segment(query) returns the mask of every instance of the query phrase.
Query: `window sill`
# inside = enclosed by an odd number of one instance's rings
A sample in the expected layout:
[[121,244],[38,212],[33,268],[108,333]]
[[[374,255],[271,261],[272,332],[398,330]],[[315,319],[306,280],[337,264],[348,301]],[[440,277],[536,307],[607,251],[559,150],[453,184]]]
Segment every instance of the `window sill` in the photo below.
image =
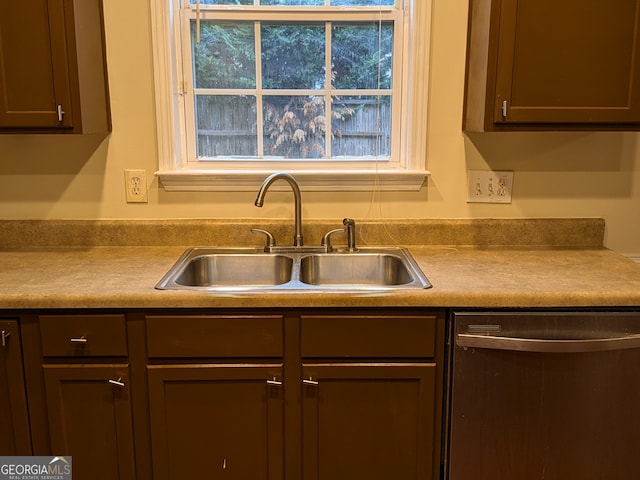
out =
[[[419,191],[430,174],[427,170],[412,170],[408,171],[392,170],[367,171],[357,170],[329,171],[294,170],[285,170],[295,177],[302,191],[370,191],[374,189],[389,191]],[[166,191],[254,191],[258,189],[265,178],[276,170],[229,171],[215,170],[192,170],[188,171],[159,171],[155,173]]]

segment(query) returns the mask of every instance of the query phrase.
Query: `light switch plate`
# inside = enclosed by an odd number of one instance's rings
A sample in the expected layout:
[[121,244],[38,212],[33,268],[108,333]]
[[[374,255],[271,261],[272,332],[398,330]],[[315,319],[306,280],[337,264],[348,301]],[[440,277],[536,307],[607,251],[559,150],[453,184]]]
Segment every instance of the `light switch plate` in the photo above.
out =
[[511,203],[512,199],[512,195],[514,171],[492,171],[468,170],[468,180],[467,203]]

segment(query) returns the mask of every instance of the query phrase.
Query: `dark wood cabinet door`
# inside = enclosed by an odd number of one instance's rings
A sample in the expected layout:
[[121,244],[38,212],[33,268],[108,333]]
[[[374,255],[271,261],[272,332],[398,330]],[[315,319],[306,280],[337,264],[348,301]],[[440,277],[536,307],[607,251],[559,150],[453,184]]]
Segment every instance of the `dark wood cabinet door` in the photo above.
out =
[[640,124],[640,0],[493,0],[470,0],[465,99],[463,129],[467,131],[564,130],[639,130]]
[[0,456],[31,455],[31,445],[23,369],[19,327],[17,320],[0,320],[0,452]]
[[0,1],[0,133],[60,133],[69,134],[92,133],[106,133],[111,130],[104,36],[102,0],[30,0],[26,9],[22,2]]
[[207,472],[207,478],[223,478],[229,480],[282,480],[283,476],[284,408],[281,364],[187,364],[183,365],[152,365],[148,367],[153,471],[153,480],[177,480],[203,478],[203,472]]
[[44,375],[51,440],[52,455],[72,456],[74,480],[136,480],[135,469],[131,407],[128,380],[128,365],[44,365]]
[[302,399],[303,411],[302,435],[303,441],[303,480],[432,480],[434,468],[434,454],[436,366],[430,363],[418,364],[396,363],[390,364],[333,364],[303,364],[304,383]]
[[553,122],[576,123],[640,122],[640,85],[637,80],[640,73],[640,52],[638,36],[640,32],[640,1],[636,0],[520,0],[502,1],[500,16],[500,30],[494,119],[496,123],[536,123]]
[[[30,0],[28,9],[20,2],[0,1],[0,127],[71,127],[73,120],[65,27],[64,6],[61,0]],[[58,106],[65,112],[59,119]]]

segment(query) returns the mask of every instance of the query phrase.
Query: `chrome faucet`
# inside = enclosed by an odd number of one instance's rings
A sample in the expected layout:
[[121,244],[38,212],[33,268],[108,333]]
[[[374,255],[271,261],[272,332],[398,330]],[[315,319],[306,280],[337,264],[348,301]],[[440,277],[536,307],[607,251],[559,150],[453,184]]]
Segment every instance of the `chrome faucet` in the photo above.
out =
[[278,172],[267,177],[263,182],[258,192],[255,204],[258,207],[262,207],[264,202],[264,198],[269,187],[276,181],[280,179],[286,181],[291,187],[293,191],[295,202],[295,229],[293,243],[293,247],[298,247],[303,246],[302,223],[302,217],[301,196],[299,187],[294,177],[287,173],[282,172]]

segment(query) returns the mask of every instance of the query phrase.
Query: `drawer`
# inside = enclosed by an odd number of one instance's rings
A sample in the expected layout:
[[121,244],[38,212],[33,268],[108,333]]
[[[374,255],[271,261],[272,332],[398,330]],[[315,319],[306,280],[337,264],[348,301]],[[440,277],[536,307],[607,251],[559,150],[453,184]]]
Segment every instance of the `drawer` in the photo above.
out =
[[430,358],[435,356],[436,328],[436,316],[321,316],[312,315],[301,317],[301,356],[306,357],[375,357],[404,358]]
[[283,353],[283,316],[175,316],[147,316],[147,340],[148,356],[154,358],[175,357],[281,357]]
[[43,315],[39,317],[43,351],[44,356],[127,356],[127,340],[125,315]]

